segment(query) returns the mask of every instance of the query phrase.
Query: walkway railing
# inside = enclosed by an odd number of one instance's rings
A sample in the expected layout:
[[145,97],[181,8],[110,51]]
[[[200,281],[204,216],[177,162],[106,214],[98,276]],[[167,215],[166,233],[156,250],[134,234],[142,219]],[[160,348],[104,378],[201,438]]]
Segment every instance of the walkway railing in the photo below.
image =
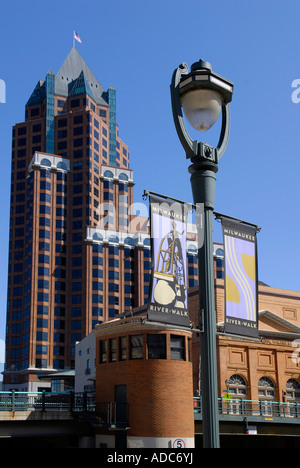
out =
[[0,412],[14,412],[37,411],[43,412],[60,411],[70,412],[86,418],[93,424],[103,426],[122,428],[128,426],[128,405],[115,402],[105,402],[96,404],[94,392],[90,392],[76,393],[72,391],[68,392],[55,393],[49,392],[31,392],[33,393],[12,391],[5,392],[0,392]]
[[[112,424],[117,423],[126,424],[128,420],[128,406],[113,402],[96,404],[95,393],[91,392],[76,393],[72,391],[68,392],[55,393],[49,392],[32,392],[2,391],[0,394],[0,412],[35,411],[67,411],[75,413],[93,414],[100,423]],[[242,399],[234,399],[218,398],[218,404],[219,414],[229,417],[240,416],[254,416],[268,418],[298,418],[300,423],[300,403],[262,400],[258,401]],[[202,402],[200,397],[194,397],[194,413],[202,415]]]
[[28,392],[6,391],[2,391],[0,394],[0,411],[65,411],[80,412],[95,411],[95,393],[90,393],[60,392],[56,393],[48,392]]
[[[233,399],[219,398],[218,403],[219,415],[236,416],[257,416],[267,418],[272,418],[276,417],[281,418],[300,418],[300,403],[288,402],[282,402],[267,400],[258,400],[260,401],[241,399]],[[197,397],[194,400],[194,413],[202,413],[202,405],[201,398]]]

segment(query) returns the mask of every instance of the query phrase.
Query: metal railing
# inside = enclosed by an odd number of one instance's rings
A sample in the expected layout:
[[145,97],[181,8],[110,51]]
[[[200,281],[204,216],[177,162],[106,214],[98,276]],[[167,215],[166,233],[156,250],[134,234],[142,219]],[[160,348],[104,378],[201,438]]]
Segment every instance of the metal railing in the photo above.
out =
[[[128,424],[128,405],[114,402],[100,403],[96,403],[95,392],[90,392],[76,393],[72,391],[68,392],[34,392],[0,391],[0,412],[35,411],[67,411],[79,414],[88,414],[94,417],[95,421],[100,424],[116,425],[124,425]],[[218,405],[219,414],[229,417],[242,416],[252,416],[268,418],[289,418],[300,419],[300,403],[292,402],[283,402],[267,400],[262,400],[256,401],[252,400],[228,398],[218,398]],[[194,397],[194,413],[201,415],[202,411],[202,402],[201,397]]]
[[76,393],[72,391],[68,392],[30,392],[4,391],[0,393],[0,412],[22,412],[29,411],[48,412],[59,411],[70,412],[74,415],[81,416],[89,420],[92,424],[97,425],[111,427],[124,428],[128,426],[128,404],[113,402],[96,403],[94,392],[90,392]]
[[95,410],[94,424],[101,425],[107,425],[110,427],[114,426],[120,428],[124,428],[128,426],[128,404],[125,403],[109,402],[107,403],[97,403]]
[[[225,415],[229,417],[240,416],[254,416],[268,418],[300,418],[300,403],[292,402],[283,402],[267,400],[258,400],[234,399],[218,398],[218,405],[219,415]],[[194,397],[194,413],[202,413],[202,402],[200,397]]]
[[74,412],[95,411],[95,392],[88,393],[62,392],[55,393],[49,392],[20,392],[12,390],[14,391],[4,391],[0,392],[0,411],[9,411],[13,412],[20,411],[70,411]]

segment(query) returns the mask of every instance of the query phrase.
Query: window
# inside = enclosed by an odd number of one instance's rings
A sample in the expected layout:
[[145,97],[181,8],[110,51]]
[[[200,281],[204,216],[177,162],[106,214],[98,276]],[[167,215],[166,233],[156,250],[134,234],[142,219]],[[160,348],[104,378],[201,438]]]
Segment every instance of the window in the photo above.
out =
[[142,359],[143,357],[143,335],[141,334],[137,335],[134,335],[130,336],[130,358],[133,359]]
[[164,334],[149,334],[147,338],[148,346],[148,358],[151,359],[166,359],[166,335]]
[[110,258],[109,261],[109,267],[113,267],[118,268],[119,266],[119,261],[118,259]]
[[247,396],[247,385],[245,380],[242,376],[235,374],[234,374],[225,382],[229,393],[233,395],[233,398],[246,398]]
[[65,119],[62,119],[58,120],[58,127],[63,127],[67,125],[67,119],[63,118]]
[[294,379],[289,379],[286,384],[286,393],[287,401],[295,401],[299,402],[300,400],[300,385],[298,381]]
[[184,342],[185,339],[184,336],[175,335],[171,335],[170,340],[171,338],[171,359],[178,360],[184,360],[185,357],[184,354],[185,349]]
[[103,186],[105,189],[109,189],[113,190],[114,186],[113,182],[109,180],[104,180]]
[[50,167],[51,166],[51,162],[47,159],[45,158],[43,159],[42,159],[40,163],[42,166],[46,166]]
[[37,354],[41,355],[39,354],[47,355],[47,346],[45,345],[36,345],[36,354]]
[[81,127],[74,127],[73,130],[73,134],[74,136],[78,135],[82,135],[83,133],[83,128]]
[[113,193],[108,192],[104,192],[103,197],[103,199],[107,201],[107,200],[111,200],[112,202],[113,198]]
[[127,356],[127,337],[125,336],[123,336],[119,338],[119,360],[124,361],[122,360],[126,360]]
[[73,99],[71,102],[71,108],[78,107],[80,104],[80,99]]
[[271,379],[270,379],[267,377],[263,377],[259,380],[258,385],[258,393],[260,398],[264,398],[273,399],[275,396],[275,388],[274,384]]
[[40,328],[48,328],[48,319],[38,318],[37,319],[37,327]]
[[260,402],[260,408],[262,415],[267,416],[272,416],[277,413],[276,407],[273,402],[275,399],[275,386],[273,382],[270,378],[266,377],[262,377],[258,383],[258,394]]
[[106,170],[103,175],[104,175],[104,177],[114,178],[113,177],[113,173],[111,171],[107,170]]
[[74,119],[74,124],[79,124],[83,122],[83,116],[81,115],[77,115],[79,116],[75,116]]
[[65,101],[58,99],[57,102],[57,106],[61,108],[63,108],[65,104]]
[[300,399],[300,385],[298,381],[294,379],[289,379],[286,384],[286,390],[285,394],[287,403],[286,409],[291,417],[298,417],[298,407]]
[[115,362],[117,357],[117,342],[116,338],[111,338],[109,341],[109,346],[110,362]]
[[99,363],[105,363],[107,358],[107,341],[105,340],[101,340],[99,343]]

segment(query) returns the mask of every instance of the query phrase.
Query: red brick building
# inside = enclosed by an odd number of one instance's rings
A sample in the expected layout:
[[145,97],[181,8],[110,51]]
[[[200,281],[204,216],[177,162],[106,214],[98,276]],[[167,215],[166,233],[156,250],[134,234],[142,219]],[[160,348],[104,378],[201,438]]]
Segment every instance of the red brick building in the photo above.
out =
[[194,425],[191,347],[192,331],[166,325],[148,322],[145,317],[137,316],[114,320],[96,327],[96,399],[98,408],[114,400],[118,413],[114,426],[107,428],[99,429],[96,438],[96,445],[105,444],[109,447],[148,448],[172,448],[173,444],[179,443],[186,447],[194,447]]
[[[202,434],[198,424],[194,426],[193,397],[201,395],[200,360],[200,344],[201,334],[196,333],[198,308],[198,288],[190,288],[189,293],[190,329],[177,329],[170,326],[148,322],[145,307],[135,311],[132,317],[122,318],[96,327],[96,400],[100,405],[106,402],[126,402],[126,411],[125,424],[120,431],[114,431],[114,427],[99,430],[96,439],[97,444],[106,444],[111,447],[126,443],[128,447],[170,447],[175,438],[180,438],[189,444],[193,443],[191,434]],[[237,400],[263,405],[265,414],[272,416],[275,402],[300,403],[300,292],[276,289],[263,284],[259,284],[259,338],[236,337],[224,334],[224,280],[215,278],[217,340],[218,397],[221,399],[227,393],[231,394],[232,400],[225,409],[238,415]],[[172,357],[172,340],[178,344],[179,336],[182,341],[181,349],[182,353]],[[120,387],[126,388],[126,399],[117,400],[118,391]],[[131,351],[135,340],[138,345],[138,350]],[[293,405],[286,410],[293,411]],[[153,345],[157,346],[153,355]],[[137,353],[134,357],[131,352]]]

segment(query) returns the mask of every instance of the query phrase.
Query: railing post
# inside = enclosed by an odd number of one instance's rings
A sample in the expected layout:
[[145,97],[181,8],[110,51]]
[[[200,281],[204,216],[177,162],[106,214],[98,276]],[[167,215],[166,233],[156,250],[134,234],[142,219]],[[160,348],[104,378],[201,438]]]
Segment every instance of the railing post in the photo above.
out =
[[11,393],[11,411],[14,412],[15,410],[15,390],[12,390]]
[[70,411],[72,412],[74,408],[74,392],[72,391],[70,391]]
[[46,412],[46,399],[45,390],[43,390],[42,393],[42,412]]
[[87,411],[87,393],[88,392],[84,391],[83,396],[83,410],[86,411]]
[[107,420],[108,424],[111,424],[111,403],[108,403],[107,406]]

